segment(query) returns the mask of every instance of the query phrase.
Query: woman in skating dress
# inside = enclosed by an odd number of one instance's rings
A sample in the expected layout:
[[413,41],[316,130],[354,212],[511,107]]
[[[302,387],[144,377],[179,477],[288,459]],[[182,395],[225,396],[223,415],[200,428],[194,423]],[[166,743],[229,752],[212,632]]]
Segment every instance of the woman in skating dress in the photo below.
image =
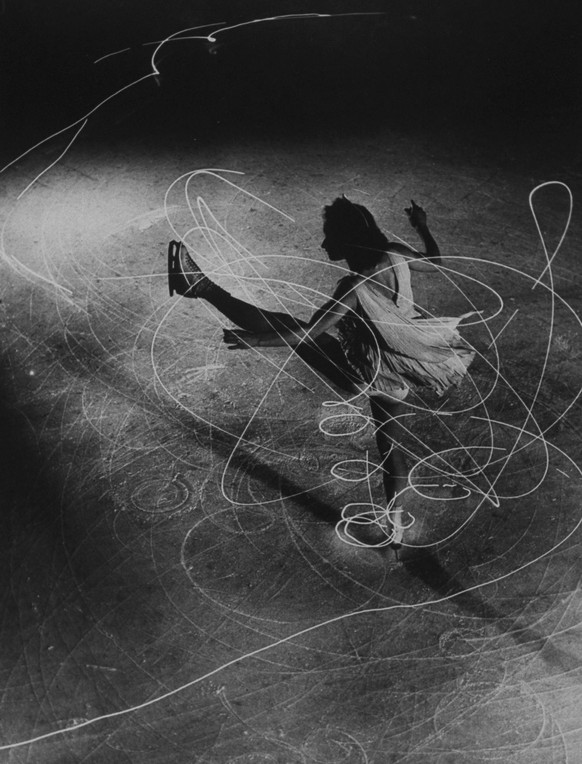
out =
[[[340,280],[331,299],[315,312],[307,323],[286,314],[263,310],[232,296],[202,273],[181,242],[170,242],[168,264],[170,294],[177,293],[186,297],[205,299],[242,330],[224,329],[224,340],[231,349],[289,346],[349,392],[357,391],[368,396],[379,451],[387,504],[383,524],[388,540],[396,550],[401,545],[405,528],[401,496],[409,485],[405,460],[398,446],[399,419],[405,411],[404,402],[412,387],[430,388],[440,395],[463,379],[475,353],[460,336],[456,325],[469,314],[453,318],[423,318],[414,306],[410,271],[436,271],[441,262],[439,248],[429,230],[424,210],[413,202],[405,211],[426,248],[420,253],[403,244],[388,241],[367,209],[341,196],[324,209],[324,239],[322,246],[331,261],[345,260],[351,272]],[[337,344],[329,330],[338,331],[340,353]]]

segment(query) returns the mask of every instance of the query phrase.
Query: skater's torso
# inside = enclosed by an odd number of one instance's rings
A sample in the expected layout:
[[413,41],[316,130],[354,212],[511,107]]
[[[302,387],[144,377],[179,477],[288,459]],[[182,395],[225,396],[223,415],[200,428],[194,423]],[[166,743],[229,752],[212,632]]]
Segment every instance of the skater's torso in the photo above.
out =
[[[342,280],[346,289],[355,297],[355,289],[359,283],[366,282],[380,293],[384,299],[393,302],[408,318],[413,318],[419,315],[414,306],[409,266],[405,257],[395,252],[387,250],[374,266],[356,271],[351,275]],[[354,309],[356,305],[349,306]]]

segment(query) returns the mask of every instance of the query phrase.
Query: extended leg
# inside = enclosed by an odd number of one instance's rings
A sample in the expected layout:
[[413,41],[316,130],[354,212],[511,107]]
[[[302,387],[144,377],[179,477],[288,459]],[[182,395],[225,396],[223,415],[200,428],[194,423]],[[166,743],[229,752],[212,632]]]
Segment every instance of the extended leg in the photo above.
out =
[[306,324],[285,313],[263,310],[233,296],[206,276],[190,256],[185,246],[179,242],[170,242],[168,256],[168,271],[170,294],[175,291],[183,296],[191,298],[202,298],[209,302],[227,318],[242,329],[256,333],[293,329]]
[[[176,292],[186,297],[204,299],[210,303],[230,321],[244,330],[259,333],[295,329],[306,325],[306,323],[286,313],[261,309],[235,297],[206,277],[189,255],[185,246],[178,242],[170,242],[168,254],[168,270],[170,294]],[[300,345],[294,350],[306,363],[346,392],[353,393],[357,390],[358,380],[349,368],[339,342],[328,334],[322,334],[314,341]]]

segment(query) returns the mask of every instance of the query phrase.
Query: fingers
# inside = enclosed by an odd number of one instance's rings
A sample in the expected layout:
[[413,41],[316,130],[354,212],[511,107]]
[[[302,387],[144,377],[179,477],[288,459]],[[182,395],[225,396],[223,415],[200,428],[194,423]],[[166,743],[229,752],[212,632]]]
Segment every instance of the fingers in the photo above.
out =
[[[252,333],[227,329],[223,329],[223,342],[227,345],[229,350],[246,349],[254,346],[254,343],[249,340],[253,336]],[[245,338],[245,335],[248,339],[248,342]]]
[[413,225],[424,220],[426,218],[426,214],[423,208],[416,203],[412,198],[411,201],[411,207],[408,207],[404,210]]
[[236,334],[233,330],[223,329],[223,342],[228,345],[228,350],[240,349],[241,347],[240,341]]

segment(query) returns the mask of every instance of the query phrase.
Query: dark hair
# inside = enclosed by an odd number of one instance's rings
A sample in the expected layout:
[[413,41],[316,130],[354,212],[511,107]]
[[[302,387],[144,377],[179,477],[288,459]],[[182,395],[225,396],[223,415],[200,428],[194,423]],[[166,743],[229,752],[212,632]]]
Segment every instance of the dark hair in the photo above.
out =
[[351,202],[343,195],[334,200],[332,204],[324,207],[323,215],[324,221],[324,232],[327,240],[336,247],[346,251],[363,264],[367,263],[374,264],[389,245],[388,240],[378,226],[373,216],[365,206]]

